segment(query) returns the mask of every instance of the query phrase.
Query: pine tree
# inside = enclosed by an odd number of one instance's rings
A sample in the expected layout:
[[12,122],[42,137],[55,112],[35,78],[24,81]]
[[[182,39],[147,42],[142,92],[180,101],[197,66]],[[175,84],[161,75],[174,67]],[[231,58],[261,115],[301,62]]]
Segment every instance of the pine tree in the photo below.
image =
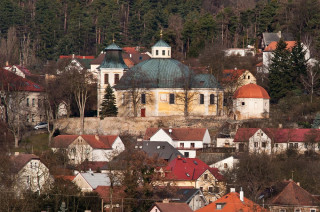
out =
[[305,77],[307,74],[307,67],[308,69],[307,61],[305,58],[306,53],[306,49],[305,51],[302,44],[299,39],[299,41],[297,41],[295,45],[292,49],[291,54],[291,59],[290,57],[291,62],[291,66],[292,66],[291,71],[294,82],[297,88],[303,88],[302,82],[300,81],[301,77]]
[[320,113],[317,113],[313,122],[312,127],[312,128],[319,129],[320,125]]
[[284,97],[291,91],[295,89],[291,71],[290,57],[290,53],[287,49],[287,45],[286,42],[281,39],[278,43],[276,49],[273,53],[272,63],[271,64],[269,68],[269,91],[272,103],[277,103],[280,99]]
[[106,88],[104,97],[103,101],[101,105],[100,118],[103,119],[106,117],[113,117],[117,116],[118,110],[118,109],[116,106],[115,98],[114,93],[110,85],[108,84],[107,88]]

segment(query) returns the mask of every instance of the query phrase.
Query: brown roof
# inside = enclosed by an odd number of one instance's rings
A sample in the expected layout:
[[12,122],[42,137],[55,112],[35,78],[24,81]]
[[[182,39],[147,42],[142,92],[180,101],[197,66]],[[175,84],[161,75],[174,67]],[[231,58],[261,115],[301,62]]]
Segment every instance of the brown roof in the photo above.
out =
[[173,202],[167,203],[162,203],[156,202],[152,208],[151,208],[150,212],[155,206],[161,211],[159,212],[192,212],[191,208],[185,203],[171,203]]
[[39,156],[37,156],[33,154],[18,154],[20,155],[15,155],[11,157],[12,163],[13,161],[12,168],[13,172],[18,172],[31,160],[40,160]]
[[290,181],[286,187],[275,197],[270,201],[271,206],[272,205],[282,205],[291,206],[295,205],[304,206],[317,206],[320,202],[308,192],[299,186],[294,182]]
[[[98,186],[94,191],[98,193],[100,197],[104,200],[105,203],[109,203],[110,201],[110,186]],[[114,203],[118,203],[121,202],[122,198],[126,197],[125,196],[125,191],[124,193],[125,187],[115,186],[113,190],[113,199],[112,199]]]
[[100,65],[103,61],[105,57],[105,53],[101,53],[98,57],[93,60],[92,60],[90,64],[93,65]]
[[66,181],[72,181],[75,177],[76,176],[68,175],[57,175],[53,177],[56,179],[62,179]]
[[[93,149],[111,149],[112,147],[113,142],[115,141],[118,136],[116,135],[80,135]],[[51,147],[56,148],[67,148],[75,139],[79,137],[79,135],[58,135],[53,140]]]
[[[144,136],[144,140],[150,140],[151,137],[161,129],[165,131],[173,140],[188,141],[202,141],[204,137],[205,133],[207,129],[205,128],[148,128]],[[170,134],[169,129],[172,129],[172,131]]]

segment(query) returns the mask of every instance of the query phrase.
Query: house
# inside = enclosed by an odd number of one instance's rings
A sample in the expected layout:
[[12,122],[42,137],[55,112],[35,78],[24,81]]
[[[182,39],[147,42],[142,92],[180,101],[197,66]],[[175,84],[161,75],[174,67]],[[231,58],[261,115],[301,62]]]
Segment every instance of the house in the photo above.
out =
[[29,125],[34,125],[39,122],[45,120],[44,101],[44,88],[40,85],[35,83],[28,79],[22,77],[15,74],[10,71],[0,68],[0,85],[2,85],[0,88],[0,96],[2,100],[0,103],[0,119],[9,122],[15,122],[12,124]]
[[223,114],[223,91],[216,79],[210,74],[196,74],[187,66],[178,61],[171,58],[171,48],[164,40],[159,40],[156,44],[152,46],[152,58],[144,61],[134,66],[126,72],[115,87],[118,110],[118,116],[139,116],[137,117],[154,116],[193,115],[203,116],[202,115],[218,116]]
[[228,171],[232,170],[239,161],[240,160],[234,157],[236,156],[231,156],[229,157],[228,157],[212,164],[208,166],[210,166],[212,168],[217,168],[223,173],[227,172]]
[[30,71],[31,70],[29,70],[23,66],[18,65],[14,65],[10,66],[7,64],[8,65],[4,67],[4,69],[9,71],[23,78],[27,78],[25,77],[30,76],[32,75]]
[[183,212],[192,212],[192,211],[188,205],[189,204],[183,203],[169,202],[165,202],[159,203],[161,202],[156,202],[151,208],[148,212]]
[[186,158],[178,157],[170,162],[166,167],[162,167],[158,169],[159,174],[164,178],[161,182],[156,182],[155,185],[168,185],[185,187],[186,186],[195,188],[200,189],[203,193],[205,197],[208,202],[213,201],[219,198],[224,194],[225,190],[225,183],[221,174],[217,168],[211,168],[201,160],[197,158]]
[[144,136],[144,140],[153,142],[154,141],[163,141],[167,142],[175,148],[179,150],[180,153],[184,155],[184,157],[195,158],[197,149],[202,149],[202,148],[211,144],[211,139],[209,134],[208,129],[202,128],[148,128]]
[[243,191],[240,191],[240,194],[236,192],[232,189],[233,191],[229,193],[215,201],[208,205],[196,211],[197,212],[217,212],[215,211],[224,212],[234,212],[238,211],[247,212],[254,212],[252,211],[259,212],[268,212],[268,210],[264,208],[250,200],[244,197],[244,195]]
[[234,92],[239,88],[244,85],[250,84],[251,83],[256,84],[256,79],[254,75],[249,71],[244,69],[240,69],[234,68],[236,69],[229,69],[223,70],[223,77],[221,81],[221,82],[224,87],[225,94],[226,93],[230,93],[233,95]]
[[[94,58],[94,56],[85,56],[77,55],[71,54],[73,55],[60,55],[59,59],[57,62],[58,70],[57,72],[58,74],[62,72],[62,70],[70,70],[74,69],[79,70],[86,70],[91,71],[90,64],[91,62]],[[98,74],[94,72],[93,71],[93,75],[95,76]]]
[[125,147],[120,137],[116,135],[59,135],[54,137],[52,142],[51,147],[54,152],[58,151],[62,151],[66,153],[71,163],[75,164],[79,164],[86,160],[91,161],[110,161],[114,157],[123,151]]
[[204,197],[203,193],[200,189],[190,188],[182,188],[178,190],[172,201],[176,202],[187,203],[192,210],[194,211],[199,209],[203,207],[208,204],[208,201]]
[[262,33],[261,47],[263,50],[272,42],[277,42],[281,39],[283,39],[285,41],[294,41],[294,39],[292,33],[284,33],[280,31],[274,33],[272,32],[266,32]]
[[114,186],[112,190],[110,186],[98,186],[94,191],[99,195],[103,202],[102,202],[104,209],[104,211],[111,211],[110,209],[111,207],[111,201],[112,203],[112,211],[119,211],[123,211],[123,201],[125,197],[125,188],[120,186]]
[[287,181],[284,181],[273,186],[269,188],[263,193],[261,194],[260,198],[263,198],[268,206],[271,212],[276,212],[280,211],[283,212],[287,211],[302,212],[316,212],[320,211],[319,203],[319,199],[317,198],[301,187],[299,183],[296,183],[291,180]]
[[[91,192],[98,188],[98,186],[110,186],[111,184],[110,178],[109,178],[108,174],[104,173],[99,173],[87,172],[85,173],[78,173],[74,179],[71,181],[75,184],[81,189],[81,192]],[[119,183],[117,182],[112,182],[116,185],[119,185]]]
[[135,146],[135,149],[144,151],[149,157],[153,157],[155,156],[160,158],[168,162],[169,162],[178,157],[179,155],[183,157],[183,155],[175,148],[169,143],[166,141],[144,141],[140,142],[137,142]]
[[238,152],[248,151],[252,153],[260,153],[264,152],[268,154],[277,153],[281,153],[289,149],[296,149],[299,153],[303,153],[306,151],[314,151],[318,152],[320,149],[320,129],[293,129],[271,128],[239,128],[236,133],[234,140]]
[[53,179],[49,172],[49,170],[46,165],[42,163],[39,157],[33,154],[19,154],[11,156],[12,168],[11,170],[14,175],[14,189],[18,195],[28,190],[35,192],[42,192],[50,188],[50,186],[53,181]]
[[234,118],[235,120],[267,118],[269,117],[269,103],[270,97],[267,92],[264,88],[258,85],[250,83],[241,87],[234,93],[233,98],[233,108]]
[[249,45],[248,48],[229,48],[225,50],[224,49],[225,55],[226,56],[239,56],[243,57],[248,56],[255,56],[255,52],[254,47]]

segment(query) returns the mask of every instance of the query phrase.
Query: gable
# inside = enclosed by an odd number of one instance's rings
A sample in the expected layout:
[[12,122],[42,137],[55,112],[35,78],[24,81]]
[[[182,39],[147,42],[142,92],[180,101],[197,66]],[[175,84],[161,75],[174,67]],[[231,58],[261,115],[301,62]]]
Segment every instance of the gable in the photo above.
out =
[[150,141],[164,141],[171,142],[172,140],[172,139],[163,129],[159,129],[155,134],[150,137]]

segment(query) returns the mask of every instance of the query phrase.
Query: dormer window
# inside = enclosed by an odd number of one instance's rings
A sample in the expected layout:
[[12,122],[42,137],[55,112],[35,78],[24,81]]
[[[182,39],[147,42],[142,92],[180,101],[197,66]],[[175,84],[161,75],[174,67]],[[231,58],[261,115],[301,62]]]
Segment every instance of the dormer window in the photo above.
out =
[[225,205],[225,203],[216,203],[216,209],[218,210],[222,210]]

